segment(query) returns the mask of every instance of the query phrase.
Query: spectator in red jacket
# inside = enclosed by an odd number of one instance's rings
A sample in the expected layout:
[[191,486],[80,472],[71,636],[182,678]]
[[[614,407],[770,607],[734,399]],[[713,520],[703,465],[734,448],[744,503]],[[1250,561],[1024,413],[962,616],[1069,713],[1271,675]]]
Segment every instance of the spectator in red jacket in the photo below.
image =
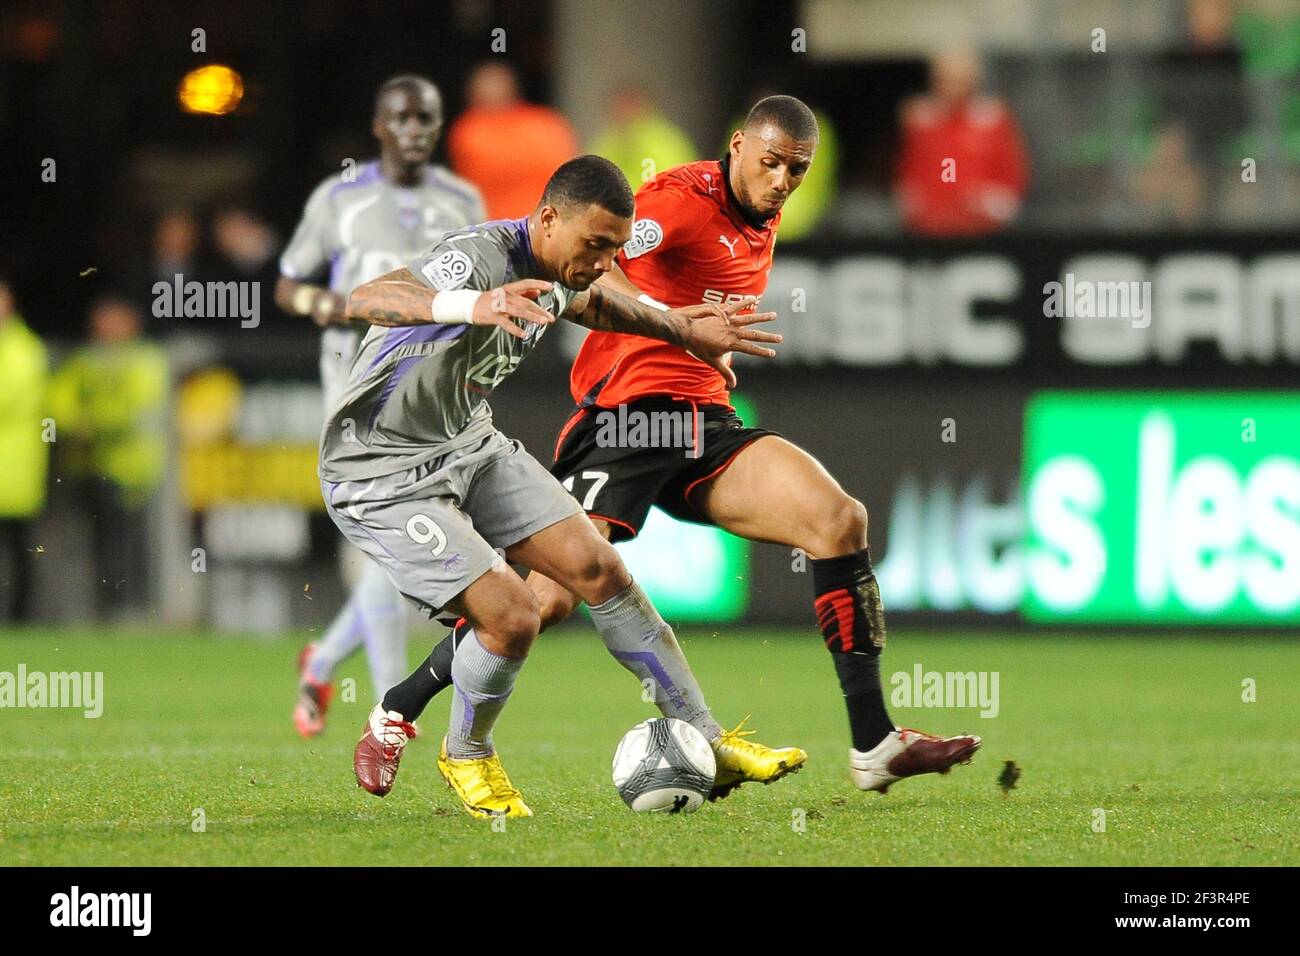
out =
[[494,60],[476,66],[467,83],[467,110],[451,125],[446,144],[453,169],[479,187],[490,219],[516,218],[529,214],[555,168],[578,154],[577,140],[569,123],[555,110],[526,102],[520,96],[517,77],[508,65]]
[[1008,106],[1001,99],[980,93],[981,67],[978,57],[969,52],[947,52],[931,61],[931,90],[904,103],[901,113],[902,145],[895,191],[904,223],[909,232],[932,236],[967,236],[993,233],[1015,218],[1026,191],[1028,175],[1026,154],[1019,128]]

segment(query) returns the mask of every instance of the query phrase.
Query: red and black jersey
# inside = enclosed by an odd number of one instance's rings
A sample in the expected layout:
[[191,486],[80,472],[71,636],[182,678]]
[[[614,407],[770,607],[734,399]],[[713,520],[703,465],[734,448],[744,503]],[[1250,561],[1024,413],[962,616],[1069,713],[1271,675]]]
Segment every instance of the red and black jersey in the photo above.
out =
[[[746,220],[729,188],[726,159],[696,162],[672,168],[646,183],[636,194],[636,217],[631,238],[617,257],[619,265],[630,280],[646,294],[673,308],[708,302],[722,303],[765,292],[780,214],[759,227]],[[660,395],[726,406],[729,396],[722,375],[679,347],[653,339],[619,333],[590,331],[571,369],[571,392],[577,404],[611,407],[647,396]]]

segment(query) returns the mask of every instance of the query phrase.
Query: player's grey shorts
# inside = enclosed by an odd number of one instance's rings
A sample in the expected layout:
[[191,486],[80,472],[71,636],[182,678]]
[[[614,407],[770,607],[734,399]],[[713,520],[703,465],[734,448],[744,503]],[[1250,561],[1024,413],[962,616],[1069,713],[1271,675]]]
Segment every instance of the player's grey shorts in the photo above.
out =
[[494,549],[504,549],[568,517],[583,513],[576,499],[518,442],[495,430],[476,447],[454,451],[410,470],[374,479],[321,483],[328,513],[346,537],[384,567],[401,592],[430,618],[502,559]]

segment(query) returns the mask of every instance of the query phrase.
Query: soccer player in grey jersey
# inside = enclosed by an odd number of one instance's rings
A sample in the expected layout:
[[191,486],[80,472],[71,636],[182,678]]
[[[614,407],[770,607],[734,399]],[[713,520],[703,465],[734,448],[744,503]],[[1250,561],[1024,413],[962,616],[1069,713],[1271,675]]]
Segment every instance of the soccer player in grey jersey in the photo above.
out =
[[[437,767],[474,817],[532,815],[496,755],[491,733],[540,626],[537,600],[507,561],[561,580],[587,601],[593,622],[613,655],[653,692],[663,714],[690,722],[712,742],[719,759],[757,779],[775,779],[802,763],[802,750],[774,750],[724,731],[713,718],[670,629],[629,575],[616,550],[600,535],[575,500],[522,446],[494,429],[487,397],[533,349],[556,315],[598,329],[644,335],[678,343],[734,381],[726,356],[731,350],[769,357],[779,336],[748,327],[775,315],[735,315],[753,302],[665,311],[593,285],[631,234],[633,196],[625,178],[609,160],[584,155],[559,167],[534,212],[523,220],[491,222],[445,235],[409,266],[355,289],[347,313],[374,323],[352,366],[349,382],[322,432],[320,475],[329,513],[346,536],[383,565],[402,592],[430,616],[446,607],[472,624],[450,665],[455,695]],[[372,741],[377,759],[394,767],[415,727],[380,704],[372,713],[362,739]]]
[[[281,259],[281,277],[276,289],[276,303],[291,313],[309,316],[322,327],[320,369],[326,411],[335,405],[347,381],[348,372],[368,324],[350,320],[344,315],[347,296],[354,288],[407,262],[443,233],[484,219],[483,202],[474,186],[428,161],[442,128],[442,105],[438,90],[429,80],[416,76],[397,76],[384,83],[378,92],[372,130],[380,144],[380,159],[327,178],[312,193],[300,222]],[[332,693],[332,675],[340,663],[364,642],[377,697],[406,675],[406,609],[400,595],[383,569],[366,559],[352,594],[320,642],[304,648],[299,661],[299,693],[293,721],[303,737],[320,733]],[[307,281],[328,268],[328,289]]]

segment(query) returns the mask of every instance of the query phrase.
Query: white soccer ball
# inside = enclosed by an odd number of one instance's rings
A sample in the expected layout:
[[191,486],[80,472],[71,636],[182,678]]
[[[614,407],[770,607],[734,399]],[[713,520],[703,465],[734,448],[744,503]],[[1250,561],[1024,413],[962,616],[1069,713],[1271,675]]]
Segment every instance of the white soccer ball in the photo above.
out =
[[713,787],[716,774],[716,761],[712,750],[704,735],[683,720],[672,718],[653,718],[636,725],[624,735],[614,754],[612,771],[613,781],[625,803],[635,812],[692,812],[698,809]]

